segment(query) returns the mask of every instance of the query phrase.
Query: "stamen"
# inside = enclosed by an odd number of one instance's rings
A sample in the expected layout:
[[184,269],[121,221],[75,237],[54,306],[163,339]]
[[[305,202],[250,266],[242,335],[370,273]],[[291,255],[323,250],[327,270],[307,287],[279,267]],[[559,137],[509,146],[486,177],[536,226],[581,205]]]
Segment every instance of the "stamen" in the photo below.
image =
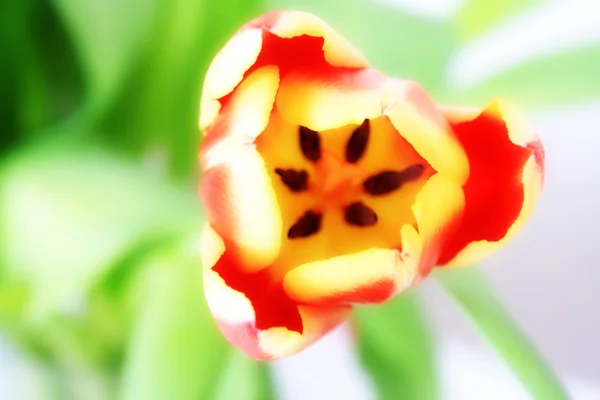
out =
[[424,166],[420,164],[416,164],[409,167],[402,171],[384,171],[370,177],[363,182],[363,186],[366,192],[374,196],[387,194],[400,188],[405,183],[418,179],[422,174],[424,170]]
[[315,162],[319,160],[321,156],[321,146],[319,133],[308,128],[300,125],[299,132],[299,137],[301,150],[304,156],[309,160]]
[[279,175],[284,185],[288,187],[292,192],[296,193],[301,192],[307,190],[308,186],[308,175],[307,171],[303,170],[287,169],[276,168],[275,173]]
[[298,220],[288,231],[287,235],[289,239],[302,238],[310,236],[316,233],[320,230],[321,226],[322,215],[313,211],[309,210],[302,216]]
[[355,202],[347,206],[344,210],[344,216],[345,220],[348,224],[357,226],[362,227],[367,226],[371,226],[377,223],[378,218],[374,210],[373,210],[361,202]]
[[355,163],[362,157],[365,152],[368,142],[370,134],[370,123],[368,119],[365,119],[359,127],[355,129],[347,143],[346,148],[345,155],[346,161],[351,163]]

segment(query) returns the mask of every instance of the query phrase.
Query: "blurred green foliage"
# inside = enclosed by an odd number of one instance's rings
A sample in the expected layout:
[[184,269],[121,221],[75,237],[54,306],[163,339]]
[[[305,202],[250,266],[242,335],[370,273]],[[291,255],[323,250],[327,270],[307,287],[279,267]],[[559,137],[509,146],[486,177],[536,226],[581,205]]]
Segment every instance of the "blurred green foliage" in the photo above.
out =
[[[468,0],[452,19],[431,19],[370,0],[333,1],[299,0],[103,0],[24,0],[4,3],[0,19],[0,323],[0,330],[39,363],[47,399],[268,399],[277,397],[266,364],[256,363],[226,344],[216,329],[203,301],[197,238],[204,217],[196,197],[199,100],[203,76],[213,56],[241,24],[273,8],[294,8],[316,13],[356,44],[376,67],[390,74],[417,80],[436,97],[467,103],[485,102],[500,93],[524,105],[543,106],[600,97],[600,81],[596,76],[600,54],[597,45],[527,62],[486,79],[471,88],[459,87],[448,79],[449,66],[460,47],[538,1],[494,3]],[[359,350],[367,372],[371,374],[380,398],[436,399],[433,339],[417,295],[411,292],[380,308],[359,308],[353,325],[360,335]],[[489,290],[478,292],[476,298],[459,296],[459,303],[469,311],[469,304],[489,298],[470,314],[475,320],[500,307]],[[539,375],[522,373],[517,375],[535,387],[545,384]],[[509,358],[515,371],[537,357]],[[502,351],[512,343],[492,337],[492,343]],[[500,312],[497,323],[513,326]]]
[[555,400],[569,399],[568,393],[560,386],[554,374],[546,364],[537,350],[530,345],[514,320],[497,299],[488,295],[492,290],[480,271],[461,269],[454,271],[440,270],[435,272],[438,280],[449,293],[478,326],[530,393],[534,399]]
[[414,288],[389,302],[377,307],[357,307],[353,323],[358,339],[358,351],[366,370],[370,372],[381,400],[409,399],[434,400],[438,398],[439,392],[437,385],[437,372],[434,360],[433,335],[424,315],[422,306],[415,294]]
[[600,89],[600,44],[595,43],[578,48],[570,49],[557,54],[549,54],[503,71],[498,73],[476,86],[458,89],[450,95],[458,100],[465,99],[470,99],[475,102],[486,102],[492,92],[498,97],[513,98],[519,103],[532,107],[546,107],[563,105],[585,99],[599,98]]
[[475,38],[490,29],[496,26],[504,20],[518,13],[529,9],[536,5],[544,3],[544,0],[505,0],[501,2],[492,2],[485,0],[469,0],[458,12],[454,20],[454,24],[459,40],[464,41]]

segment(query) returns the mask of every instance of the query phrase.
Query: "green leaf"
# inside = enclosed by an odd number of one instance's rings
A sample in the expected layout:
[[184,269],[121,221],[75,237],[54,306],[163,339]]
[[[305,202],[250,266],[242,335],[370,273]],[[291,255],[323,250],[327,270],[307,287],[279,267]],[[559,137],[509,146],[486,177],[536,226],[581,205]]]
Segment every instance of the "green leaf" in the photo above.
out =
[[30,355],[39,360],[46,362],[51,359],[51,350],[49,349],[46,330],[42,336],[33,330],[25,323],[24,319],[31,295],[28,284],[24,282],[14,282],[6,279],[0,282],[0,332],[8,337],[13,342]]
[[478,0],[468,0],[462,7],[454,19],[459,36],[464,40],[471,39],[488,31],[506,20],[510,17],[519,13],[535,5],[543,3],[546,0],[506,0],[500,1]]
[[46,128],[60,122],[76,111],[84,96],[84,80],[75,55],[75,51],[63,24],[52,5],[48,2],[34,2],[35,6],[30,12],[26,27],[27,33],[27,41],[20,46],[22,61],[19,77],[19,116],[21,133],[28,137],[41,133]]
[[219,376],[218,383],[213,392],[210,400],[229,400],[233,399],[246,400],[273,400],[276,398],[269,371],[268,363],[256,361],[250,358],[237,349],[231,348],[229,357],[226,366]]
[[[208,398],[224,365],[228,346],[215,326],[203,296],[201,277],[201,266],[197,254],[190,254],[182,246],[171,251],[163,252],[150,260],[139,293],[140,313],[126,352],[127,356],[123,373],[119,398],[125,400],[204,399]],[[195,245],[193,241],[185,246]]]
[[359,342],[358,347],[361,359],[376,386],[380,399],[385,400],[403,399],[408,400],[433,400],[437,398],[437,379],[433,355],[431,330],[424,319],[420,303],[414,292],[408,292],[387,303],[376,307],[359,307],[355,310],[354,323]]
[[199,137],[197,126],[198,109],[201,84],[201,73],[204,63],[206,38],[203,34],[205,29],[205,16],[208,2],[201,0],[174,0],[161,3],[160,12],[161,18],[151,37],[152,45],[145,54],[134,76],[134,84],[138,85],[139,89],[126,94],[123,107],[117,110],[114,129],[111,130],[114,142],[128,141],[127,146],[143,152],[160,149],[166,167],[180,176],[186,176],[193,170]]
[[572,102],[600,98],[600,46],[596,44],[591,46],[576,49],[535,59],[494,75],[469,88],[459,89],[451,96],[457,101],[472,103],[481,103],[490,101],[494,97],[506,97],[524,107],[545,107],[555,105],[563,105]]
[[141,169],[99,148],[81,148],[58,144],[54,146],[42,146],[22,152],[7,160],[0,171],[0,264],[3,268],[2,281],[28,285],[31,294],[26,313],[29,320],[40,320],[55,312],[61,313],[72,308],[69,304],[77,303],[107,267],[138,242],[154,237],[167,237],[196,225],[201,219],[200,208],[194,192],[171,186]]
[[434,95],[445,86],[445,71],[455,47],[453,31],[450,22],[431,19],[388,5],[376,1],[362,0],[339,1],[299,0],[270,0],[275,7],[280,8],[297,9],[313,13],[323,19],[358,48],[374,67],[390,75],[417,81]]
[[24,64],[25,54],[23,47],[27,45],[27,33],[28,22],[31,10],[31,1],[25,0],[17,2],[5,2],[0,17],[0,54],[3,54],[0,58],[0,86],[2,93],[0,97],[0,125],[2,129],[0,136],[0,158],[4,157],[4,152],[17,142],[20,132],[19,115],[20,111],[19,104],[19,87],[18,83],[21,78]]
[[521,382],[535,399],[554,400],[567,400],[569,397],[557,377],[519,327],[517,323],[495,296],[491,287],[480,270],[473,268],[467,269],[455,269],[448,271],[436,271],[435,275],[443,286],[478,327],[482,333],[505,361]]
[[[144,297],[149,256],[155,253],[159,249],[179,244],[188,236],[189,231],[166,238],[161,236],[142,241],[132,247],[118,260],[111,264],[110,268],[103,271],[103,275],[90,291],[86,301],[86,313],[78,319],[82,328],[79,333],[83,336],[86,360],[91,360],[97,365],[109,370],[120,369],[124,359],[124,350],[128,345],[137,316],[144,307]],[[192,233],[200,229],[202,223],[198,223],[192,230]]]
[[120,90],[122,90],[133,63],[139,55],[145,44],[155,19],[158,0],[105,0],[101,1],[89,0],[53,0],[53,4],[67,27],[80,59],[87,82],[89,93],[87,110],[94,115],[102,114]]

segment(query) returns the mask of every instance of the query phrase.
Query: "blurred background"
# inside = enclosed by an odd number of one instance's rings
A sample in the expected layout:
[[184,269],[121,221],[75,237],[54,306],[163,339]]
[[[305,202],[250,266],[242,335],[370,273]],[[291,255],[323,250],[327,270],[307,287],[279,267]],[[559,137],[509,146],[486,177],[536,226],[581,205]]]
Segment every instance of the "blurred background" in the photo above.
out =
[[[552,376],[535,372],[541,361],[519,332],[530,339],[575,399],[600,399],[600,315],[598,311],[600,271],[596,257],[600,226],[600,139],[600,3],[594,0],[388,0],[306,1],[296,0],[24,0],[3,3],[0,25],[0,399],[127,399],[358,399],[553,399],[558,397],[533,395],[527,390]],[[203,300],[197,238],[204,214],[196,197],[199,99],[204,71],[215,54],[241,24],[271,9],[292,8],[316,13],[363,51],[374,66],[391,75],[418,80],[439,103],[480,106],[499,95],[523,108],[541,137],[547,152],[546,189],[527,228],[507,247],[482,265],[490,286],[468,274],[457,283],[439,276],[385,306],[358,309],[354,319],[302,354],[269,364],[254,362],[226,344],[215,328]]]

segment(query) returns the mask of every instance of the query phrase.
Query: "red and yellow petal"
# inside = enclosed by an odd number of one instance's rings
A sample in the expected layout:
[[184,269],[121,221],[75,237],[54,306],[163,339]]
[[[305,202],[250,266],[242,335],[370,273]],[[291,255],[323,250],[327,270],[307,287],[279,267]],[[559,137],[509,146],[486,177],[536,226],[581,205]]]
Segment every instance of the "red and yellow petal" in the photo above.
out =
[[262,31],[259,29],[242,29],[236,35],[231,38],[215,57],[206,73],[202,94],[199,125],[201,130],[206,130],[215,120],[220,110],[221,106],[219,100],[233,91],[236,86],[243,80],[245,74],[255,62],[260,53],[262,46]]
[[245,323],[254,319],[254,310],[250,301],[242,293],[235,291],[212,269],[222,257],[226,251],[226,247],[223,240],[219,235],[208,223],[204,228],[202,233],[201,242],[203,273],[204,293],[207,299],[209,307],[214,316],[218,316],[223,323],[234,324]]
[[412,263],[403,263],[400,252],[394,249],[369,249],[356,253],[339,256],[307,263],[299,266],[286,274],[283,284],[285,290],[292,300],[303,304],[324,305],[333,305],[379,303],[386,300],[410,286],[416,274],[416,265]]
[[327,307],[300,306],[293,302],[278,288],[270,287],[265,275],[260,273],[248,274],[235,256],[228,254],[228,249],[223,240],[211,226],[206,226],[202,239],[205,295],[210,309],[220,330],[228,340],[239,347],[251,357],[262,360],[273,359],[289,356],[303,349],[346,320],[350,312],[350,307],[345,306]]
[[274,327],[262,330],[257,328],[252,321],[240,323],[231,323],[220,319],[218,315],[213,312],[217,325],[224,336],[233,344],[239,347],[249,356],[258,360],[275,360],[293,355],[308,347],[323,336],[342,323],[346,321],[350,314],[351,308],[346,306],[342,307],[327,307],[298,306],[305,330],[301,333],[282,327]]
[[320,19],[308,13],[297,11],[274,11],[252,21],[241,28],[226,44],[213,60],[206,74],[202,94],[199,125],[201,130],[206,131],[215,121],[223,105],[224,100],[249,73],[264,66],[273,65],[285,72],[308,65],[312,68],[327,66],[356,69],[368,67],[366,59],[358,50]]
[[534,132],[519,113],[503,100],[495,100],[482,111],[452,109],[447,111],[448,119],[469,159],[471,173],[468,182],[464,185],[465,199],[465,210],[460,228],[446,245],[440,257],[439,264],[446,266],[468,265],[477,262],[502,246],[521,229],[533,210],[542,189],[544,172],[544,155],[542,146]]
[[269,174],[262,158],[254,146],[253,142],[268,124],[279,81],[278,67],[268,66],[255,71],[244,80],[236,90],[231,100],[224,108],[211,128],[201,150],[201,163],[205,172],[200,187],[200,194],[206,209],[209,221],[218,232],[235,246],[246,267],[253,271],[262,269],[271,264],[277,256],[280,248],[282,224],[278,204]]
[[220,163],[231,159],[236,152],[245,147],[251,146],[255,140],[265,129],[268,125],[279,85],[279,69],[275,66],[266,66],[251,72],[236,89],[227,105],[222,109],[214,120],[214,124],[208,130],[200,150],[200,159],[203,170],[207,170]]
[[296,11],[288,10],[290,11],[277,11],[271,12],[247,24],[247,27],[252,28],[260,27],[281,38],[287,39],[306,35],[311,37],[322,38],[322,48],[326,62],[334,67],[357,68],[363,68],[368,66],[368,62],[358,50],[322,20],[306,12]]

